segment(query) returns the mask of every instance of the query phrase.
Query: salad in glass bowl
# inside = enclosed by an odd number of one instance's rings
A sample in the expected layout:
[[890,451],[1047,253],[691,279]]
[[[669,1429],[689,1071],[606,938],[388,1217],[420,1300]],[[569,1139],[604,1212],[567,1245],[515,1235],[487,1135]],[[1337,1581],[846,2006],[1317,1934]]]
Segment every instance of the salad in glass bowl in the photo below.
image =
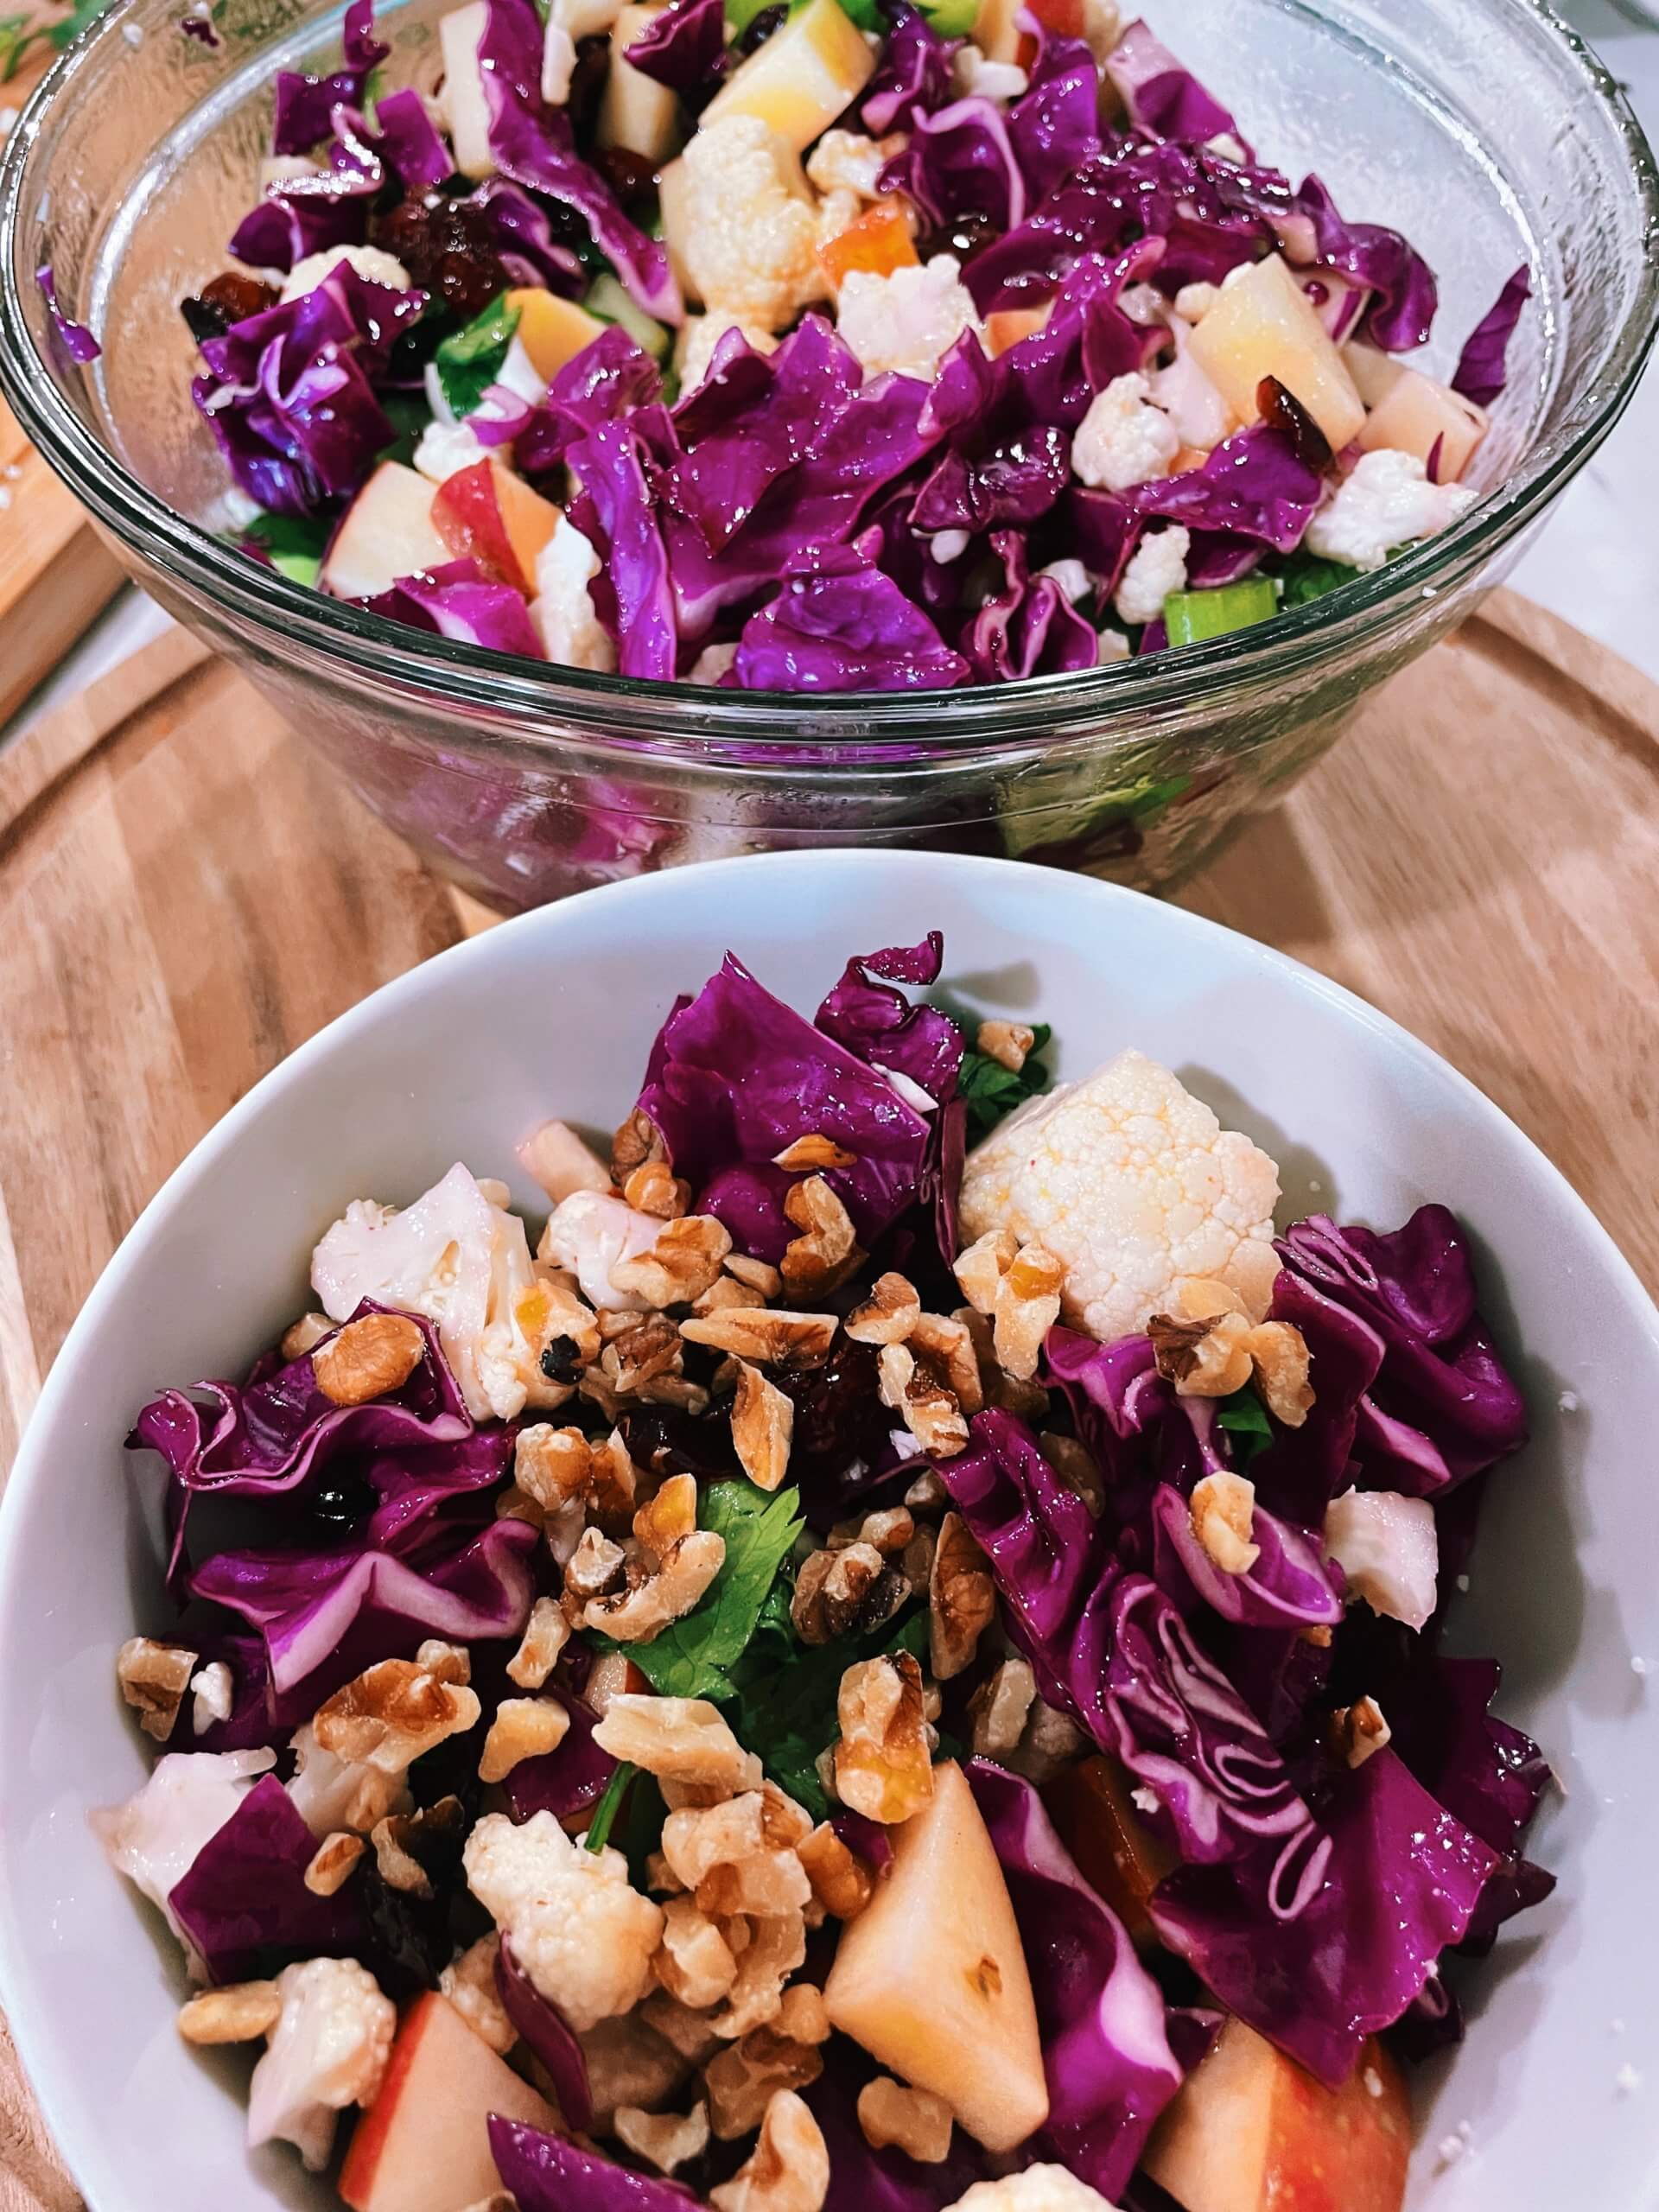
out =
[[584,669],[776,692],[938,689],[1073,671],[1232,632],[1323,594],[1459,518],[1529,281],[1516,271],[1442,384],[1406,359],[1430,336],[1437,289],[1426,261],[1395,231],[1344,219],[1317,175],[1298,184],[1258,159],[1237,121],[1138,21],[1121,25],[1113,1],[812,0],[754,9],[748,0],[468,0],[438,22],[436,91],[385,85],[370,0],[353,0],[337,72],[279,74],[263,196],[229,241],[237,262],[182,303],[200,355],[194,391],[237,490],[236,543],[285,574],[431,632]]
[[1275,1163],[1155,1061],[1127,1049],[1079,1083],[1045,1089],[1043,1030],[926,1004],[944,955],[938,934],[852,962],[810,1021],[772,996],[735,957],[667,1019],[607,1159],[558,1120],[518,1146],[550,1207],[536,1243],[500,1185],[459,1164],[407,1206],[358,1198],[315,1244],[308,1311],[236,1382],[163,1390],[137,1418],[134,1478],[164,1476],[176,1618],[121,1647],[119,1686],[160,1756],[140,1790],[96,1820],[113,1864],[164,1914],[196,1985],[179,2025],[194,2044],[252,2044],[249,2140],[289,2143],[359,2212],[852,2211],[1089,2212],[1100,2205],[1251,2212],[1292,2202],[1398,2212],[1412,2141],[1406,2066],[1458,2037],[1463,1964],[1553,1883],[1522,1852],[1549,1771],[1536,1745],[1490,1713],[1498,1666],[1442,1649],[1490,1470],[1525,1440],[1527,1410],[1483,1323],[1462,1228],[1434,1204],[1389,1235],[1315,1215],[1274,1236]]

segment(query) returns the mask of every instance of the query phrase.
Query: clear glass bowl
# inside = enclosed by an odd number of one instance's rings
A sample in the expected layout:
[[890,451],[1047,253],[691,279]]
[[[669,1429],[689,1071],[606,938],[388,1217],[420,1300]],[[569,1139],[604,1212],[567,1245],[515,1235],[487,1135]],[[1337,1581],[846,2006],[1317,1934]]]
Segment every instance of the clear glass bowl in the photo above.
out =
[[[181,31],[181,0],[127,0],[66,54],[10,137],[0,169],[0,385],[40,448],[97,519],[137,582],[245,671],[364,800],[437,866],[498,906],[524,907],[604,880],[715,855],[803,844],[920,844],[1011,853],[1166,889],[1198,866],[1245,815],[1273,802],[1332,743],[1365,694],[1463,619],[1619,416],[1655,335],[1659,191],[1650,150],[1614,83],[1570,29],[1531,0],[1151,0],[1152,22],[1238,113],[1266,158],[1294,173],[1317,168],[1348,214],[1402,227],[1439,270],[1442,309],[1427,364],[1443,372],[1513,267],[1528,263],[1537,293],[1511,351],[1512,379],[1479,463],[1485,498],[1458,526],[1378,573],[1249,634],[1095,672],[948,694],[805,698],[645,684],[505,658],[403,628],[308,592],[233,554],[212,535],[225,478],[188,394],[193,349],[175,302],[225,264],[224,242],[254,196],[277,67],[329,65],[343,13],[296,0],[223,0],[213,49]],[[384,0],[391,81],[433,81],[440,0]],[[49,259],[65,309],[100,334],[103,357],[83,372],[55,341],[33,272]]]

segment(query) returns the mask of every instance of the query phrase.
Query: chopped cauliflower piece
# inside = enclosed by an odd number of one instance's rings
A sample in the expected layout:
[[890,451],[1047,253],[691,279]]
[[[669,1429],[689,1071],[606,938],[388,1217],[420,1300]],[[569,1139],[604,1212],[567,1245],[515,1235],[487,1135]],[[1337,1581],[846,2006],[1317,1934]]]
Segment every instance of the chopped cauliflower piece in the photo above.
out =
[[248,2139],[251,2147],[279,2139],[296,2145],[308,2171],[321,2171],[330,2158],[338,2113],[349,2104],[371,2105],[381,2087],[397,2024],[396,2008],[365,1968],[352,1959],[318,1958],[287,1967],[277,1979],[283,2011],[249,2084]]
[[347,264],[365,281],[397,290],[410,289],[413,282],[406,268],[391,255],[374,246],[349,245],[328,248],[305,257],[295,264],[283,281],[281,301],[284,304],[316,289],[341,262]]
[[1095,395],[1073,438],[1072,465],[1076,474],[1089,486],[1122,492],[1150,480],[1166,476],[1180,444],[1179,435],[1167,413],[1152,400],[1150,382],[1145,374],[1134,372],[1116,377]]
[[1351,1489],[1333,1500],[1327,1510],[1324,1531],[1325,1551],[1343,1568],[1350,1595],[1364,1599],[1375,1611],[1399,1619],[1414,1630],[1421,1630],[1435,1610],[1439,1566],[1438,1539],[1434,1513],[1429,1500],[1387,1491],[1362,1492]]
[[758,116],[734,113],[706,124],[693,135],[684,151],[685,265],[694,289],[708,308],[770,333],[785,329],[804,307],[827,296],[827,283],[817,258],[817,210],[791,148]]
[[623,0],[552,0],[547,16],[543,45],[541,92],[545,101],[562,109],[569,100],[578,41],[610,32],[619,16]]
[[886,162],[906,146],[904,133],[894,133],[879,140],[841,128],[832,128],[823,135],[805,161],[805,172],[811,183],[823,194],[849,192],[862,200],[873,202],[880,197],[876,182]]
[[731,314],[717,309],[701,316],[689,317],[676,342],[676,357],[683,395],[695,389],[705,379],[716,346],[728,330],[739,329],[747,343],[755,351],[768,354],[775,351],[779,341],[768,331],[752,324],[745,324]]
[[459,1952],[440,1975],[439,1989],[467,2023],[493,2050],[503,2056],[511,2051],[518,2039],[518,2031],[501,2001],[497,1986],[496,1970],[499,1950],[499,1935],[493,1934],[481,1937],[465,1950]]
[[1465,486],[1430,484],[1422,459],[1395,449],[1382,448],[1364,454],[1351,474],[1311,518],[1304,543],[1317,556],[1369,572],[1382,566],[1391,550],[1428,537],[1453,523],[1473,504],[1477,494]]
[[1116,2212],[1111,2202],[1058,2164],[1037,2164],[1002,2178],[976,2183],[947,2212]]
[[1144,536],[1122,576],[1114,600],[1115,611],[1125,624],[1144,624],[1160,619],[1166,597],[1185,588],[1186,582],[1186,556],[1191,544],[1190,532],[1184,527],[1172,526]]
[[1197,323],[1210,311],[1220,296],[1220,287],[1214,283],[1204,281],[1194,281],[1183,285],[1176,293],[1173,303],[1175,313],[1189,323]]
[[1097,665],[1109,665],[1130,658],[1129,639],[1123,632],[1108,626],[1098,633]]
[[479,1821],[465,1845],[464,1863],[470,1887],[512,1942],[514,1957],[534,1985],[579,2035],[605,2018],[631,2011],[652,1983],[651,1962],[660,1939],[664,1918],[661,1908],[630,1886],[626,1860],[613,1848],[591,1853],[568,1836],[553,1815],[543,1810],[519,1826],[497,1813]]
[[168,1897],[205,1846],[233,1815],[243,1796],[276,1761],[273,1751],[261,1750],[219,1753],[173,1753],[162,1757],[139,1791],[119,1806],[93,1812],[90,1821],[112,1866],[155,1904],[188,1952],[190,1945],[171,1909]]
[[536,572],[537,594],[529,609],[550,661],[602,672],[613,672],[616,666],[615,645],[600,620],[588,584],[601,572],[598,553],[585,535],[562,512],[552,533],[537,555]]
[[960,1215],[964,1243],[1005,1227],[1023,1244],[1038,1242],[1065,1264],[1061,1309],[1065,1320],[1107,1343],[1142,1329],[1153,1313],[1166,1308],[1181,1276],[1201,1276],[1228,1283],[1257,1319],[1266,1311],[1278,1266],[1271,1242],[1279,1184],[1275,1164],[1242,1134],[1223,1131],[1216,1116],[1165,1066],[1129,1049],[1082,1081],[1033,1098],[969,1154],[962,1179]]
[[1082,562],[1075,558],[1068,557],[1048,564],[1036,572],[1039,578],[1047,578],[1054,582],[1067,601],[1075,604],[1088,597],[1095,588],[1094,580]]
[[475,1420],[515,1418],[528,1404],[554,1406],[563,1402],[563,1387],[549,1383],[540,1368],[541,1341],[527,1333],[519,1312],[540,1313],[546,1304],[535,1285],[524,1224],[505,1209],[505,1185],[483,1185],[459,1163],[438,1184],[402,1212],[366,1199],[355,1200],[318,1243],[313,1256],[313,1285],[325,1311],[335,1320],[346,1320],[363,1298],[431,1319],[469,1411]]
[[575,1274],[582,1295],[593,1307],[618,1311],[649,1311],[649,1302],[644,1296],[617,1287],[611,1273],[619,1263],[650,1253],[664,1225],[660,1218],[630,1207],[621,1198],[585,1191],[574,1192],[560,1203],[548,1220],[538,1249],[538,1259]]
[[1238,425],[1224,395],[1192,356],[1190,346],[1191,327],[1178,317],[1171,326],[1175,341],[1175,359],[1154,372],[1149,378],[1153,399],[1166,410],[1184,446],[1208,454]]
[[973,41],[963,41],[952,59],[951,70],[954,89],[963,97],[979,96],[997,103],[1006,103],[1021,97],[1030,87],[1027,72],[1014,63],[990,60]]
[[839,333],[860,361],[868,378],[887,370],[928,380],[935,377],[939,361],[965,331],[983,332],[971,296],[960,281],[960,264],[954,256],[943,253],[926,264],[903,266],[885,276],[861,270],[849,270],[841,287],[838,305]]
[[487,451],[467,423],[447,424],[434,418],[423,431],[413,454],[413,464],[417,472],[434,484],[442,484],[453,475],[490,458]]

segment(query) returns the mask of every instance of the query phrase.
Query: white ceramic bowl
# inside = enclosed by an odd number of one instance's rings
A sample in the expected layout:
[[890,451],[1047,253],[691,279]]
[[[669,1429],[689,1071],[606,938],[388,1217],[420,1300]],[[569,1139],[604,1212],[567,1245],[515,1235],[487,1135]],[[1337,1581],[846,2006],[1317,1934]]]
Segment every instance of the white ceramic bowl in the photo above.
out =
[[[1488,1310],[1529,1395],[1535,1441],[1497,1476],[1459,1638],[1508,1662],[1501,1708],[1541,1739],[1566,1787],[1547,1807],[1532,1848],[1561,1878],[1554,1900],[1516,1925],[1480,1977],[1466,2046],[1422,2091],[1412,2205],[1442,2212],[1649,2212],[1659,2201],[1659,1959],[1654,1944],[1654,1833],[1659,1813],[1659,1689],[1632,1669],[1633,1656],[1659,1657],[1659,1589],[1652,1545],[1659,1317],[1605,1235],[1541,1154],[1460,1077],[1367,1006],[1288,961],[1188,914],[1078,877],[950,855],[810,852],[722,863],[607,888],[504,925],[389,986],[298,1052],[238,1104],[167,1184],[117,1254],[57,1358],[0,1513],[0,1994],[54,2135],[95,2212],[237,2212],[333,2201],[285,2150],[250,2157],[242,2145],[241,2062],[193,2055],[175,2036],[178,1958],[155,1917],[104,1864],[85,1815],[137,1787],[146,1763],[114,1689],[113,1652],[133,1628],[165,1622],[153,1530],[137,1508],[120,1443],[133,1413],[157,1385],[238,1369],[302,1305],[312,1239],[351,1197],[412,1198],[455,1160],[507,1178],[528,1212],[538,1196],[514,1168],[514,1139],[551,1111],[608,1129],[632,1103],[647,1045],[678,988],[697,987],[731,945],[782,995],[810,1009],[849,953],[944,929],[948,982],[978,1006],[1053,1021],[1062,1074],[1077,1074],[1128,1042],[1165,1060],[1282,1163],[1287,1219],[1316,1206],[1390,1227],[1429,1198],[1452,1205],[1476,1234]],[[1446,2166],[1436,2147],[1466,2122],[1467,2153]]]

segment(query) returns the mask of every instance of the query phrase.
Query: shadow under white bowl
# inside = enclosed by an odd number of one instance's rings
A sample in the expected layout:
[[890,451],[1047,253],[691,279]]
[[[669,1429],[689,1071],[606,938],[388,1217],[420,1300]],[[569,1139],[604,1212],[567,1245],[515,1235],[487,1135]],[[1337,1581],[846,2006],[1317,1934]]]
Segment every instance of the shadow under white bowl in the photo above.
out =
[[[1497,1474],[1454,1640],[1507,1663],[1499,1709],[1539,1737],[1566,1787],[1548,1802],[1531,1848],[1560,1878],[1554,1898],[1514,1926],[1475,1981],[1469,2039],[1449,2066],[1418,2077],[1420,2137],[1410,2204],[1440,2212],[1651,2212],[1659,2202],[1659,1996],[1652,1872],[1659,1806],[1659,1688],[1631,1660],[1659,1657],[1659,1586],[1653,1543],[1659,1316],[1604,1231],[1539,1151],[1459,1075],[1366,1005],[1279,955],[1190,915],[1084,878],[959,855],[810,852],[734,861],[620,884],[507,924],[391,983],[293,1055],[235,1108],[168,1181],[117,1253],[59,1355],[21,1451],[0,1522],[0,1996],[55,2139],[95,2212],[243,2212],[334,2201],[288,2152],[244,2149],[241,2060],[192,2053],[175,2035],[179,1960],[155,1916],[106,1867],[85,1815],[137,1786],[147,1762],[114,1689],[113,1652],[129,1632],[164,1625],[152,1494],[141,1500],[120,1445],[133,1414],[158,1386],[239,1370],[304,1303],[311,1243],[352,1197],[408,1201],[456,1160],[508,1179],[527,1213],[541,1208],[512,1156],[515,1139],[550,1112],[608,1129],[633,1102],[648,1044],[678,989],[697,988],[731,946],[781,995],[810,1011],[849,954],[944,930],[947,986],[981,1008],[1052,1021],[1060,1074],[1075,1077],[1128,1042],[1167,1062],[1282,1163],[1287,1219],[1315,1207],[1390,1228],[1427,1198],[1449,1203],[1475,1234],[1488,1312],[1529,1396],[1534,1441]],[[1435,2147],[1467,2123],[1467,2152],[1448,2166]]]

